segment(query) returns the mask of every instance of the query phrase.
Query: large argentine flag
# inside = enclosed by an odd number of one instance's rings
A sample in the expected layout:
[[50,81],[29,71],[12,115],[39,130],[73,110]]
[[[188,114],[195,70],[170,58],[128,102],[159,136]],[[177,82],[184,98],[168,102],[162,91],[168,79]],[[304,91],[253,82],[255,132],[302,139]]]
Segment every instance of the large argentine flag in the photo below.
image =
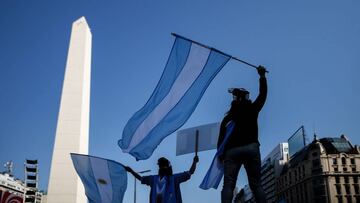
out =
[[121,164],[114,161],[96,157],[86,155],[76,154],[71,153],[71,157],[76,171],[81,179],[85,188],[85,192],[88,199],[89,203],[121,203],[123,199],[127,186],[127,172]]
[[209,84],[231,57],[213,49],[210,49],[182,37],[177,36],[174,43],[172,50],[161,78],[158,84],[147,103],[138,111],[133,115],[126,125],[123,132],[122,138],[118,143],[123,152],[129,153],[138,160],[149,158],[155,149],[165,137],[174,132],[184,124],[190,116],[196,107]]

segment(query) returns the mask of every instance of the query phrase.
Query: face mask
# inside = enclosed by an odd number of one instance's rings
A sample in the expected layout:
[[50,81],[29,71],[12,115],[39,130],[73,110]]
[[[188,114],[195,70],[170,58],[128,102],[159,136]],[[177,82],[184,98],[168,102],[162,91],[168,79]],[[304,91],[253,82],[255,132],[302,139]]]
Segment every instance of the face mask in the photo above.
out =
[[171,165],[168,167],[163,167],[159,168],[159,175],[162,176],[168,176],[172,175],[172,169]]
[[235,95],[233,95],[233,100],[236,101],[249,100],[249,94],[244,94],[246,95],[239,95],[241,96]]

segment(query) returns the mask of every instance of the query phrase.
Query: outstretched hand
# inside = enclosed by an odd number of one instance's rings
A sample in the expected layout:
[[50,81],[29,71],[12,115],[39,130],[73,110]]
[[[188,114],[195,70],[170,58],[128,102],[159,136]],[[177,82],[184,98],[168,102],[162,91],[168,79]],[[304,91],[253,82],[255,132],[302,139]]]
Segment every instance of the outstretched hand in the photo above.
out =
[[130,167],[128,166],[124,166],[125,170],[130,173],[137,179],[141,181],[142,179],[143,178]]
[[195,157],[194,155],[193,162],[190,168],[189,173],[192,174],[194,173],[196,169],[196,165],[199,161],[199,157],[196,155]]
[[261,77],[264,77],[267,72],[268,72],[265,67],[260,65],[257,69],[258,73]]
[[193,161],[193,163],[198,163],[199,162],[199,158],[196,154],[196,156],[194,156]]

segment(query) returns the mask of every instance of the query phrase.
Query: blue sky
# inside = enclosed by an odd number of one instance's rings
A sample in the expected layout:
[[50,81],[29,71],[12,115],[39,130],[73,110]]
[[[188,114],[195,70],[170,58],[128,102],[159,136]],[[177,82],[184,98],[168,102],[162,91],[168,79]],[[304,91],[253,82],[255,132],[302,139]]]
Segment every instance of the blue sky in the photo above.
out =
[[[144,105],[159,80],[174,40],[170,33],[174,32],[209,45],[252,63],[265,65],[270,72],[268,76],[269,93],[267,102],[259,118],[261,150],[263,157],[280,142],[285,141],[299,126],[304,125],[310,141],[315,130],[319,137],[333,137],[346,134],[354,144],[359,144],[360,86],[360,37],[360,2],[353,0],[337,1],[333,0],[303,1],[202,1],[110,1],[82,0],[73,1],[17,0],[1,0],[0,5],[0,164],[12,159],[15,164],[15,176],[23,178],[23,163],[25,159],[40,159],[40,187],[45,190],[47,185],[64,73],[72,22],[82,16],[86,17],[93,36],[90,127],[90,154],[115,160],[131,166],[137,170],[151,169],[153,173],[157,173],[156,159],[164,155],[171,160],[175,172],[187,170],[192,162],[192,155],[175,156],[175,134],[164,140],[149,160],[137,162],[127,154],[122,153],[117,144],[124,126],[133,113]],[[255,70],[235,61],[230,61],[212,82],[195,111],[183,128],[220,121],[227,110],[232,98],[226,91],[228,87],[244,87],[250,90],[253,99],[258,93],[258,77]],[[182,185],[183,202],[219,202],[221,189],[205,191],[197,189],[216,151],[200,152],[198,169],[192,179]],[[147,202],[149,189],[138,183],[138,202]],[[130,175],[124,202],[133,202],[133,179]],[[246,184],[246,176],[240,175],[238,186]]]

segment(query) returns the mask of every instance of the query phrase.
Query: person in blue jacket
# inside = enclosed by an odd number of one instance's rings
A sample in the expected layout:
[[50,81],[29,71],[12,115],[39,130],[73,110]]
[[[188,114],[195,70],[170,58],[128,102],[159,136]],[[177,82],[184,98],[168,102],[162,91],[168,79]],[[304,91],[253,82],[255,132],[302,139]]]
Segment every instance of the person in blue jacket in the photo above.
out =
[[150,203],[182,203],[181,193],[180,188],[180,184],[190,179],[191,175],[195,172],[196,166],[199,160],[198,156],[195,156],[189,171],[187,171],[180,173],[173,174],[172,167],[170,161],[164,157],[158,158],[158,164],[159,168],[158,175],[141,176],[128,166],[125,166],[125,169],[133,175],[137,179],[143,184],[150,186],[151,190],[150,191]]

